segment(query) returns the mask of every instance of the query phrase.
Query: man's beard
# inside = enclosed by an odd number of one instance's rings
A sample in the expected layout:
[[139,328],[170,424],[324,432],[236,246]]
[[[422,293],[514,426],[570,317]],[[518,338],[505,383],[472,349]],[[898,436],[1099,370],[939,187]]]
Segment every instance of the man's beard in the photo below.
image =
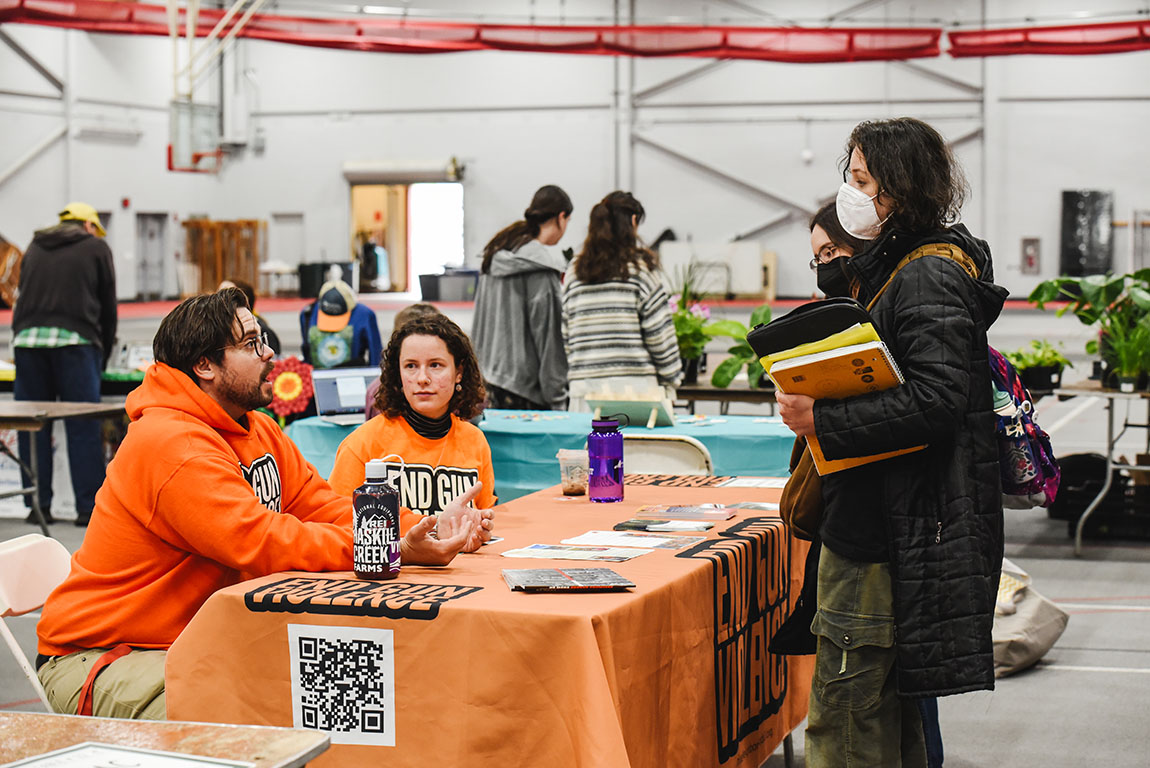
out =
[[240,407],[246,412],[269,405],[274,397],[271,391],[265,395],[262,391],[262,387],[273,366],[269,363],[264,369],[258,382],[253,385],[246,386],[240,382],[232,375],[225,375],[223,382],[222,396],[235,405]]

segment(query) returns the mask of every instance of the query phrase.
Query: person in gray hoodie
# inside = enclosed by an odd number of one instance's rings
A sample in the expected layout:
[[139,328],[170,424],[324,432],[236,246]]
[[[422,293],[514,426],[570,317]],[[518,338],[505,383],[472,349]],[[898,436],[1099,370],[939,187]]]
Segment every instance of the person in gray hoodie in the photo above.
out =
[[573,207],[569,197],[559,186],[547,185],[537,190],[522,219],[498,232],[485,247],[477,291],[472,339],[489,395],[491,407],[536,410],[564,410],[567,404],[567,362],[561,328],[561,277],[567,266],[563,255],[549,249],[563,238]]

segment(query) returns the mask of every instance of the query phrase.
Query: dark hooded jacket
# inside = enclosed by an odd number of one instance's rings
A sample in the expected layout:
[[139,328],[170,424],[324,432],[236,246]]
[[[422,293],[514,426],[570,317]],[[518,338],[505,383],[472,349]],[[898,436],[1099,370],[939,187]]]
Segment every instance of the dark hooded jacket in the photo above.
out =
[[117,327],[117,307],[115,277],[112,253],[104,240],[87,232],[81,223],[67,221],[53,227],[37,231],[22,260],[18,295],[12,321],[14,335],[30,327],[57,327],[73,331],[102,350],[105,367],[114,346]]
[[898,690],[903,696],[937,696],[993,688],[992,624],[1003,551],[1002,503],[987,348],[987,329],[999,315],[1007,291],[994,284],[990,248],[961,225],[928,235],[888,231],[863,252],[851,258],[845,269],[860,283],[859,300],[867,306],[903,257],[922,244],[942,242],[960,246],[980,268],[978,281],[969,277],[957,263],[938,256],[920,258],[901,269],[870,311],[877,327],[907,381],[897,388],[841,400],[817,400],[814,410],[815,430],[827,458],[835,459],[927,444],[927,449],[823,477],[825,516],[821,532],[827,547],[848,558],[853,543],[878,540],[887,547],[886,557],[871,558],[890,562],[893,586]]

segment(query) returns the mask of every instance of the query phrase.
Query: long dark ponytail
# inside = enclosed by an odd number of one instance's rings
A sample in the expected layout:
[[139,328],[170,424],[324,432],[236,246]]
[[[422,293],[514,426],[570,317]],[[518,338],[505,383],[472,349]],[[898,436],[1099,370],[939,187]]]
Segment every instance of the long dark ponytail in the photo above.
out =
[[580,281],[591,284],[626,280],[630,275],[631,267],[645,264],[647,268],[653,270],[658,267],[658,259],[655,253],[639,244],[634,228],[644,219],[645,212],[638,200],[629,192],[615,191],[610,193],[594,206],[591,212],[587,236],[574,265],[575,275]]
[[562,213],[569,216],[574,208],[569,197],[564,190],[555,185],[545,185],[536,191],[529,206],[524,212],[524,219],[509,225],[495,235],[485,247],[480,271],[487,275],[494,255],[502,249],[513,253],[539,235],[542,224]]

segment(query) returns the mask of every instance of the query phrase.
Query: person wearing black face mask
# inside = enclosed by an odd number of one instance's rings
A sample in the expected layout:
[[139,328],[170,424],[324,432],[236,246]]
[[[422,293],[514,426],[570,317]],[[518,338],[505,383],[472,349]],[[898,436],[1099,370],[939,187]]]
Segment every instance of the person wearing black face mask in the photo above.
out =
[[844,230],[837,217],[835,201],[821,207],[810,220],[812,258],[809,265],[812,271],[816,271],[816,281],[819,289],[827,298],[855,296],[857,292],[857,284],[852,286],[852,279],[846,266],[847,259],[866,246],[865,242],[850,235]]

